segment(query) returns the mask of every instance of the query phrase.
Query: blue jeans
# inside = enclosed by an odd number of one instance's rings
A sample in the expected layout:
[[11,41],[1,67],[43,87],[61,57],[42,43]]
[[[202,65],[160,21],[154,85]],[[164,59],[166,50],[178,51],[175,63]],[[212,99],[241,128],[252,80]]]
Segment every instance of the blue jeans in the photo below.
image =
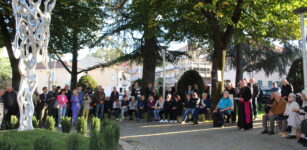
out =
[[65,117],[66,113],[66,107],[67,109],[66,105],[62,105],[62,107],[58,109],[58,124],[61,124],[61,118],[64,117]]
[[161,119],[159,113],[161,110],[154,110],[154,119],[156,120],[160,120]]
[[199,114],[204,114],[208,112],[207,109],[208,108],[195,108],[195,110],[193,114],[193,120],[194,122],[198,122],[199,116]]
[[148,109],[147,112],[147,121],[152,121],[152,117],[154,113],[154,110],[150,109]]
[[96,114],[95,112],[96,117],[97,117],[102,120],[103,119],[104,111],[104,104],[97,104],[96,107]]
[[192,114],[193,115],[195,111],[195,108],[187,108],[184,112],[182,119],[184,121],[186,121],[188,116],[188,114]]

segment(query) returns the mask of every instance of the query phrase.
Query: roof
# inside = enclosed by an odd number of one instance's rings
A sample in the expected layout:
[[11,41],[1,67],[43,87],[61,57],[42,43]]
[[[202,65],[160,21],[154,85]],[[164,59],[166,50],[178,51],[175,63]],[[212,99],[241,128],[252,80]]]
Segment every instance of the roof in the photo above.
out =
[[86,57],[78,61],[78,67],[83,68],[81,69],[86,69],[93,66],[103,63],[107,63],[106,62],[98,58],[90,56],[86,56]]
[[[57,61],[50,61],[52,62],[48,62],[49,69],[50,68],[64,68],[64,66],[62,65],[63,64]],[[37,62],[36,69],[46,69],[42,62],[38,63]],[[69,67],[71,67],[72,66],[70,62],[63,62]]]

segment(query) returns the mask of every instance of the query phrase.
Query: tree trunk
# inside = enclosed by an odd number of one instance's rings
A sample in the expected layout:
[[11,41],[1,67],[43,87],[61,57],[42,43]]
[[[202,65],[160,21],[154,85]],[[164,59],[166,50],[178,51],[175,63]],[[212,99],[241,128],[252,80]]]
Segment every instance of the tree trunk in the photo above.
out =
[[242,49],[241,44],[237,44],[235,45],[236,51],[236,65],[235,63],[236,67],[235,65],[236,71],[236,75],[235,86],[238,86],[236,85],[240,82],[239,81],[243,79],[243,69],[242,58],[243,60]]
[[[221,95],[224,89],[224,73],[226,57],[226,49],[223,45],[219,44],[215,44],[214,48],[212,65],[212,101],[214,105],[216,105],[221,97]],[[220,71],[221,72],[220,81],[218,81],[218,71]]]
[[75,31],[73,37],[74,38],[73,47],[72,58],[72,62],[71,77],[71,89],[75,89],[77,87],[78,73],[78,45],[77,41],[78,39],[77,34]]
[[155,76],[155,71],[157,55],[157,44],[155,38],[148,38],[150,39],[145,39],[145,43],[144,48],[142,51],[143,55],[143,67],[142,84],[142,88],[145,89],[146,89],[149,83],[153,84],[154,86]]
[[0,13],[0,25],[1,31],[3,38],[7,51],[9,58],[12,70],[12,87],[17,91],[19,90],[19,86],[21,78],[18,67],[19,63],[19,59],[16,59],[14,55],[14,53],[12,47],[12,43],[11,39],[12,39],[8,30],[3,16]]

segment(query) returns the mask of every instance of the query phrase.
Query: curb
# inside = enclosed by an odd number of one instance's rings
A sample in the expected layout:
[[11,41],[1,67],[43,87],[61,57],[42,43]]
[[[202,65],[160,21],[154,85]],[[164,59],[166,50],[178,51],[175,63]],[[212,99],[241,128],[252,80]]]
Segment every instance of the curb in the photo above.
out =
[[122,146],[123,150],[134,150],[133,146],[127,142],[122,140],[119,140],[119,144]]

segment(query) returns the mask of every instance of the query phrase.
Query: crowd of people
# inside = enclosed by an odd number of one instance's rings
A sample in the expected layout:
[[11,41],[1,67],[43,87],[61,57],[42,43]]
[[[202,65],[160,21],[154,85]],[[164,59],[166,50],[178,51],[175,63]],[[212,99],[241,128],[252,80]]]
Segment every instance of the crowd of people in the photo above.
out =
[[[126,89],[121,97],[115,86],[110,95],[106,95],[102,86],[98,86],[95,90],[91,88],[82,89],[82,85],[71,91],[67,85],[63,89],[54,85],[50,91],[45,86],[41,94],[34,92],[33,99],[35,106],[35,116],[39,119],[41,128],[44,126],[46,116],[52,116],[56,118],[57,124],[60,127],[61,118],[65,116],[72,116],[72,124],[75,125],[79,116],[81,116],[88,120],[90,113],[101,119],[112,118],[122,122],[123,119],[139,121],[143,119],[149,122],[156,121],[162,123],[179,123],[184,124],[191,122],[198,125],[199,115],[204,114],[208,114],[213,116],[213,125],[217,127],[224,126],[225,123],[237,123],[239,129],[246,130],[253,128],[253,120],[258,119],[258,111],[263,107],[266,113],[262,117],[264,130],[262,134],[274,135],[275,123],[277,122],[280,136],[290,138],[300,138],[299,142],[307,147],[306,128],[306,120],[305,120],[307,109],[307,90],[303,90],[301,94],[293,94],[293,86],[283,79],[281,90],[277,85],[277,83],[273,83],[270,98],[263,106],[259,104],[258,99],[261,91],[259,86],[254,79],[244,79],[239,82],[236,87],[230,82],[226,82],[225,89],[216,106],[213,108],[209,86],[205,85],[205,89],[200,90],[197,84],[187,86],[183,96],[178,95],[176,86],[168,88],[163,95],[162,83],[158,83],[157,88],[150,84],[144,90],[140,87],[138,82],[135,82],[133,86],[126,91]],[[4,116],[4,120],[9,121],[11,115],[18,115],[17,94],[12,87],[7,87],[6,91],[0,90],[1,103],[0,107],[4,107]],[[0,124],[2,120],[0,116]],[[165,95],[165,100],[162,96]]]

